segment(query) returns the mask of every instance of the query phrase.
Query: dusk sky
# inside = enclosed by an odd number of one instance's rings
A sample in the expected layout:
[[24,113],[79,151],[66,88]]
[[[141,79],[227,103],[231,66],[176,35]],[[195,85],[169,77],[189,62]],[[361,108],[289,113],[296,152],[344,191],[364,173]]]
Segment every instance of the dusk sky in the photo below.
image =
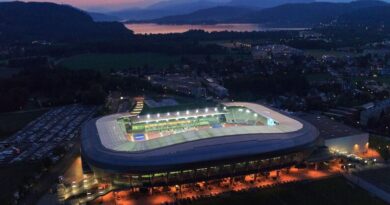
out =
[[[148,5],[160,1],[158,0],[35,0],[33,1],[40,2],[51,2],[61,4],[69,4],[76,7],[89,10],[112,10],[131,7],[142,6]],[[0,0],[0,2],[10,1],[8,0]]]
[[[119,10],[128,8],[133,7],[142,7],[161,1],[169,1],[167,0],[34,0],[32,1],[45,2],[52,2],[60,4],[69,4],[76,7],[86,10],[93,11],[102,11]],[[320,1],[337,2],[341,2],[350,1],[348,0],[322,0]],[[209,0],[214,1],[225,2],[229,0]],[[11,1],[9,0],[0,0],[0,2]],[[25,1],[30,1],[28,0],[22,0]],[[189,1],[187,0],[182,0],[183,1]],[[176,0],[176,1],[180,1],[180,0]]]

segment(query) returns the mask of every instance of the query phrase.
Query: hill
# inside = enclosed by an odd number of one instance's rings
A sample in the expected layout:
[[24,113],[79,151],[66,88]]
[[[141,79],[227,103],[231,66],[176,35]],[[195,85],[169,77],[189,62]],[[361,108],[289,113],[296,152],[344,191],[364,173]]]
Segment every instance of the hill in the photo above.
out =
[[374,26],[388,28],[384,26],[390,24],[390,5],[388,6],[373,7],[360,9],[353,11],[349,12],[338,17],[336,21],[336,24],[354,26],[370,26],[368,25]]
[[254,23],[272,27],[310,27],[319,25],[323,23],[327,23],[346,13],[365,8],[386,6],[390,4],[381,1],[369,0],[357,1],[349,3],[329,3],[325,2],[303,3],[286,4],[266,9],[246,9],[242,7],[217,7],[209,9],[200,10],[186,15],[171,16],[152,20],[150,22],[171,24],[200,23]]
[[153,22],[157,23],[174,24],[209,24],[227,22],[232,21],[256,10],[253,9],[238,7],[220,6],[222,7],[217,7],[206,9],[201,10],[193,12],[193,13],[175,16],[169,16],[154,20]]
[[70,6],[53,4],[54,3],[39,3],[9,2],[0,3],[0,42],[19,42],[23,41],[27,42],[36,40],[57,41],[73,41],[96,40],[127,38],[131,36],[132,32],[128,30],[120,23],[100,23],[94,22],[92,18],[86,13]]
[[110,12],[109,15],[115,16],[122,20],[132,20],[130,21],[139,20],[148,20],[165,17],[166,16],[187,14],[198,10],[205,9],[213,7],[220,5],[219,3],[211,1],[203,0],[173,0],[169,1],[165,1],[159,2],[148,7],[142,9],[136,8],[120,10],[121,11]]
[[[109,15],[115,16],[121,20],[130,21],[144,21],[172,16],[181,15],[185,15],[205,9],[209,9],[215,7],[233,7],[257,9],[262,8],[267,8],[284,4],[289,3],[307,3],[316,1],[314,0],[232,0],[230,1],[224,0],[168,0],[166,1],[162,1],[151,5],[145,8],[141,9],[134,8],[121,10],[109,13]],[[229,15],[237,16],[233,12]]]
[[298,3],[311,3],[316,1],[314,0],[260,0],[262,1],[256,0],[230,0],[232,1],[228,3],[228,5],[235,6],[244,6],[254,8],[252,7],[265,8],[269,8],[285,4]]
[[253,23],[257,23],[269,26],[296,27],[310,27],[329,22],[339,16],[358,9],[365,8],[383,6],[388,5],[387,3],[380,1],[370,1],[356,1],[349,3],[333,3],[321,2],[309,3],[287,4],[259,11],[248,15],[238,20],[241,21]]
[[88,12],[88,13],[92,18],[95,22],[115,22],[120,20],[117,17],[101,13],[93,12]]

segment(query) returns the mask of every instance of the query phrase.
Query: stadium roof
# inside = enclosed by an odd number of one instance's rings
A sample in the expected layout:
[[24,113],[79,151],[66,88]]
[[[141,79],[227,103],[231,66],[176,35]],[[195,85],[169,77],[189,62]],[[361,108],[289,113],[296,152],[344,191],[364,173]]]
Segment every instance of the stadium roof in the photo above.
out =
[[227,113],[222,110],[224,109],[219,109],[216,107],[212,108],[206,108],[191,110],[180,111],[163,113],[151,114],[144,115],[142,116],[132,117],[132,122],[135,123],[140,123],[147,122],[145,123],[152,122],[157,122],[166,120],[177,119],[175,120],[181,119],[185,119],[203,116],[211,116],[224,114]]
[[273,126],[242,126],[211,129],[195,131],[191,131],[145,141],[132,142],[127,140],[125,130],[120,128],[117,122],[118,118],[126,116],[128,114],[119,114],[111,115],[90,121],[83,127],[82,134],[82,149],[83,155],[93,166],[102,167],[108,169],[125,171],[129,169],[140,172],[168,166],[176,167],[180,164],[185,164],[213,160],[219,160],[231,157],[247,156],[251,155],[274,152],[291,149],[315,143],[318,136],[318,132],[316,128],[308,123],[280,113],[267,107],[258,104],[239,102],[233,103],[224,103],[223,105],[228,107],[232,106],[245,107],[258,114],[272,119],[278,123]]

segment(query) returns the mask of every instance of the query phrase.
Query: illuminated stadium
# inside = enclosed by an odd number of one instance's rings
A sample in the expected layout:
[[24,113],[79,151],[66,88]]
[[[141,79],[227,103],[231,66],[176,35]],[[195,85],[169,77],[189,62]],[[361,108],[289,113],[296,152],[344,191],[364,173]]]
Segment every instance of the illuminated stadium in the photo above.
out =
[[174,112],[151,114],[139,116],[132,116],[127,113],[110,115],[92,120],[85,124],[82,131],[82,156],[84,161],[98,178],[111,183],[134,187],[158,186],[172,184],[187,183],[201,180],[212,179],[262,172],[303,163],[315,148],[318,142],[318,132],[316,128],[308,123],[258,104],[238,102],[220,104],[216,107],[201,108],[192,110],[178,110]]

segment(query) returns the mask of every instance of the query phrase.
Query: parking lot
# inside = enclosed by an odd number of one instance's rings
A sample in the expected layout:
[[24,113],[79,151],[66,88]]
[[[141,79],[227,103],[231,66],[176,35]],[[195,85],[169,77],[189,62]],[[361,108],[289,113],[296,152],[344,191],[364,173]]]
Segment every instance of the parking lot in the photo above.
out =
[[56,162],[62,157],[63,152],[73,147],[75,143],[71,140],[78,136],[80,126],[87,120],[91,118],[96,111],[96,107],[75,104],[66,106],[54,108],[50,110],[7,139],[0,141],[0,164],[13,164],[23,162],[34,162],[46,159],[50,159],[52,163]]

